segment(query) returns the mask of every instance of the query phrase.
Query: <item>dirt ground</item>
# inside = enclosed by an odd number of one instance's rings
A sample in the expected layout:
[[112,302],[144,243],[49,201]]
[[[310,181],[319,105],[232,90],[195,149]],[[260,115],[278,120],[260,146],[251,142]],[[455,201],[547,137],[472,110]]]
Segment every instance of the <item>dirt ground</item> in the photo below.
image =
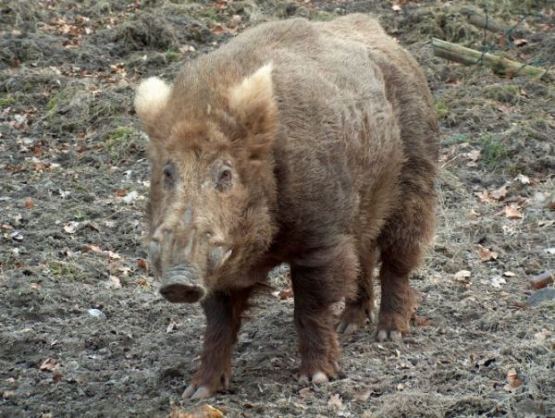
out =
[[[555,70],[555,13],[548,1],[512,0],[461,2],[370,0],[366,1],[158,0],[1,0],[0,9],[0,417],[160,417],[196,406],[180,396],[198,361],[204,319],[198,306],[172,305],[161,298],[145,267],[143,208],[148,187],[148,167],[143,150],[146,139],[132,110],[133,88],[141,78],[155,74],[170,80],[183,62],[213,49],[245,28],[266,20],[299,15],[321,20],[354,11],[377,14],[387,30],[421,61],[432,88],[442,128],[437,239],[412,283],[423,296],[412,331],[403,344],[375,343],[373,325],[354,335],[342,336],[344,378],[316,387],[299,384],[294,377],[298,360],[286,268],[273,273],[271,281],[276,291],[260,296],[241,332],[234,359],[234,375],[229,391],[206,401],[230,417],[456,417],[469,416],[516,417],[555,416],[555,300],[549,298],[553,284],[540,291],[531,290],[528,278],[555,269],[555,87],[552,82],[518,76],[502,77],[481,66],[466,67],[433,57],[430,41],[433,36],[484,51],[501,52],[515,59]],[[509,27],[504,37],[470,25],[462,7],[471,6]]]

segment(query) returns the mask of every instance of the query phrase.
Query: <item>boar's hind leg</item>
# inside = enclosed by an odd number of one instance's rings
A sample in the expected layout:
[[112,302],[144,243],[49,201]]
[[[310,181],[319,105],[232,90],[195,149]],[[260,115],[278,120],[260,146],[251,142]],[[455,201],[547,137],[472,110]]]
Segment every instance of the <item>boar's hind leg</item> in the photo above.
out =
[[334,303],[339,301],[344,297],[352,297],[355,292],[355,288],[357,273],[357,260],[351,240],[346,240],[331,249],[320,250],[291,263],[291,270],[295,302],[294,318],[297,331],[301,358],[300,377],[301,381],[311,380],[315,383],[323,383],[336,376],[339,371],[338,361],[340,352],[331,308]]
[[216,292],[208,296],[202,303],[207,322],[201,359],[201,366],[194,376],[191,383],[183,394],[183,398],[207,398],[219,390],[227,388],[231,375],[231,363],[232,351],[241,323],[241,314],[248,306],[247,301],[252,289],[244,289],[226,293]]
[[409,331],[409,322],[417,306],[417,293],[409,284],[409,275],[420,263],[423,253],[432,236],[434,223],[434,198],[431,184],[429,188],[419,188],[417,193],[406,192],[404,196],[403,208],[392,217],[390,222],[386,225],[379,239],[382,265],[380,270],[381,292],[381,300],[379,318],[376,337],[380,341],[389,340],[400,340],[403,334]]
[[368,320],[373,321],[374,298],[373,283],[372,279],[374,267],[376,263],[376,252],[375,244],[372,244],[369,249],[363,252],[359,250],[360,264],[360,271],[358,275],[357,288],[357,292],[353,298],[348,298],[345,302],[345,308],[342,314],[340,322],[337,328],[338,331],[347,334],[353,333],[364,326]]

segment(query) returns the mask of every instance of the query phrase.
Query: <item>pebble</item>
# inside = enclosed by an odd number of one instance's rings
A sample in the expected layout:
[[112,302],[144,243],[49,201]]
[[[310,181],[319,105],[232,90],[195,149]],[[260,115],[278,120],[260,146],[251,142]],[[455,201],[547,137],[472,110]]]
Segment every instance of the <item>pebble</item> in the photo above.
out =
[[89,315],[93,317],[102,319],[106,319],[106,316],[101,310],[97,309],[88,309],[87,311]]

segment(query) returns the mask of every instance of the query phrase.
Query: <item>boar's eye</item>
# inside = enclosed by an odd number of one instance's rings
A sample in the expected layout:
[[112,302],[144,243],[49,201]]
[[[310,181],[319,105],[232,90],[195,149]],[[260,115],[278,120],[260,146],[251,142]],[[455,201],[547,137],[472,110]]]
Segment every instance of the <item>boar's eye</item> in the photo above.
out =
[[216,185],[217,190],[221,192],[228,190],[231,186],[232,184],[233,176],[231,168],[227,166],[223,166],[219,171],[217,178]]
[[167,162],[163,168],[164,185],[167,187],[173,187],[175,183],[175,170],[176,172],[175,165],[171,162]]

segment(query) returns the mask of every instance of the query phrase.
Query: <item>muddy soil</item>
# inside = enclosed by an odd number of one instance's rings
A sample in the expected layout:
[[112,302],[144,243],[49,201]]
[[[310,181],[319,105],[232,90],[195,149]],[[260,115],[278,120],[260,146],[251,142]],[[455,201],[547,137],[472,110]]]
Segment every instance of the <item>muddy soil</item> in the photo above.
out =
[[[519,76],[502,77],[479,65],[466,67],[433,57],[430,40],[437,37],[484,51],[496,52],[545,68],[555,68],[554,10],[548,1],[514,0],[463,2],[350,0],[320,1],[204,0],[199,2],[174,0],[2,0],[0,10],[0,417],[160,417],[196,406],[180,397],[198,361],[204,319],[198,306],[172,305],[161,298],[145,267],[143,210],[148,187],[143,135],[132,107],[133,88],[141,78],[155,74],[170,80],[183,62],[213,49],[247,27],[269,19],[301,16],[322,20],[354,11],[377,14],[386,28],[421,61],[431,85],[442,127],[437,239],[412,282],[423,296],[412,331],[403,344],[375,343],[373,325],[356,334],[342,337],[344,378],[319,387],[296,383],[298,360],[286,268],[273,273],[271,281],[275,291],[259,296],[242,330],[234,359],[234,374],[230,390],[206,401],[230,417],[368,417],[555,416],[555,301],[529,302],[529,296],[550,296],[529,288],[528,277],[555,270],[555,186],[555,88],[552,82]],[[511,28],[503,37],[468,24],[462,6],[471,6]]]

